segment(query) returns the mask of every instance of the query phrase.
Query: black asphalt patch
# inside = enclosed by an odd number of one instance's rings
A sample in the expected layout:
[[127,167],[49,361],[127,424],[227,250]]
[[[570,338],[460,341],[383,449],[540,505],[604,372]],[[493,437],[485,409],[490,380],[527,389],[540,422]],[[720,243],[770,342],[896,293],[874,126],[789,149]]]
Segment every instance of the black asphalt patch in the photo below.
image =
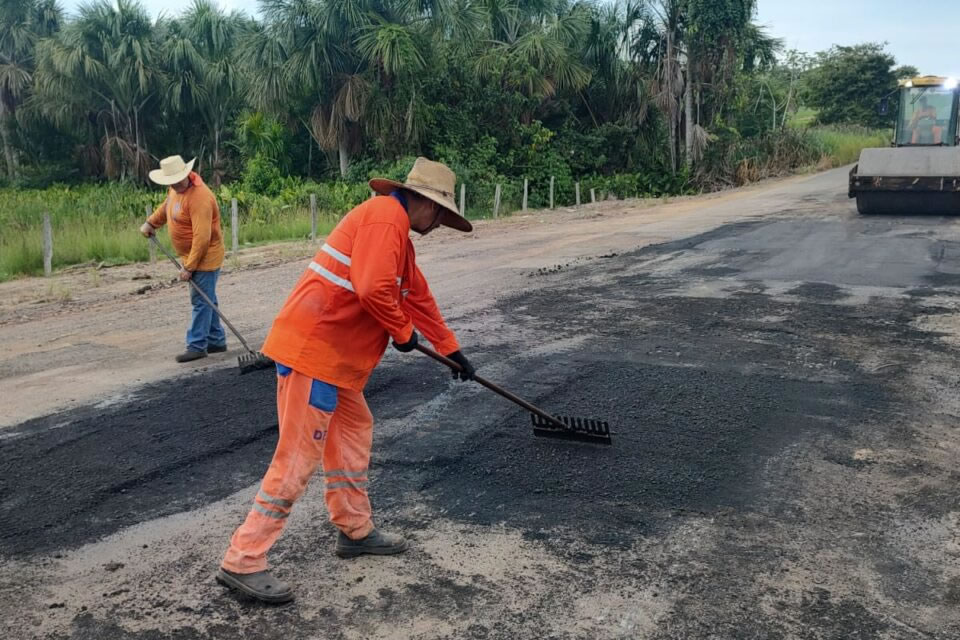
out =
[[89,407],[31,421],[14,430],[6,431],[0,445],[0,546],[4,553],[48,551],[85,543],[129,525],[165,515],[197,508],[258,480],[270,459],[263,456],[276,442],[275,390],[271,376],[260,373],[240,377],[235,369],[201,373],[157,384],[138,393],[133,401],[105,408]]
[[[92,406],[40,418],[3,432],[0,452],[0,553],[44,552],[84,544],[136,523],[205,506],[259,480],[267,469],[277,440],[275,375],[269,370],[241,376],[234,367],[196,373],[146,387],[131,401],[104,408]],[[442,389],[446,379],[433,363],[414,359],[399,380],[388,369],[380,372],[367,391],[372,409],[382,416],[408,409],[420,388]],[[378,391],[386,385],[401,394],[396,398]]]
[[[712,512],[720,508],[748,507],[766,490],[754,478],[766,459],[812,431],[842,432],[844,423],[859,418],[858,397],[874,395],[874,408],[882,402],[878,389],[859,388],[852,384],[824,384],[687,367],[624,362],[612,352],[596,352],[597,343],[592,343],[591,360],[565,359],[563,367],[538,362],[537,377],[555,382],[553,390],[536,399],[559,414],[587,413],[611,420],[614,446],[606,447],[532,439],[522,414],[511,413],[470,437],[458,456],[424,461],[422,486],[447,516],[483,525],[503,523],[524,529],[529,536],[549,538],[557,529],[568,529],[589,542],[627,546],[666,523],[674,512]],[[478,396],[466,403],[465,413],[481,416],[492,399]],[[394,482],[395,474],[387,462],[384,474]],[[387,455],[397,455],[396,446]]]
[[804,283],[786,293],[790,295],[795,295],[812,300],[819,300],[829,302],[841,300],[849,296],[845,291],[836,285],[825,283]]

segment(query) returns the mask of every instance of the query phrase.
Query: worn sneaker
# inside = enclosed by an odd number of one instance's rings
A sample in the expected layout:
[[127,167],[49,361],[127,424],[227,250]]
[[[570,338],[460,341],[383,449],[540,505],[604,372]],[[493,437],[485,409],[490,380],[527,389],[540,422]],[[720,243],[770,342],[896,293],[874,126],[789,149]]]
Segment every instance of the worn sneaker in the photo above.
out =
[[343,532],[339,533],[335,548],[335,555],[341,558],[353,558],[364,554],[381,555],[392,555],[401,553],[407,550],[409,546],[407,541],[401,536],[397,534],[384,533],[375,529],[366,537],[359,540],[353,540],[347,537]]
[[188,349],[183,353],[178,355],[174,359],[179,363],[184,363],[189,362],[207,357],[207,351],[199,351]]
[[208,345],[207,352],[211,354],[214,353],[219,353],[226,352],[228,349],[227,344],[221,345]]

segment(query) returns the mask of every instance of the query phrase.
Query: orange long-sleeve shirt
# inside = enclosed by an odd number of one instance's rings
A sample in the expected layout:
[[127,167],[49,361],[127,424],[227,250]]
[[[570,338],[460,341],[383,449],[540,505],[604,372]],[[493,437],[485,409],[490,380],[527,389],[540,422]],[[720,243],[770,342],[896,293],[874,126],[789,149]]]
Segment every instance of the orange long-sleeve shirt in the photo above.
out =
[[413,245],[409,238],[410,223],[404,207],[393,197],[381,196],[367,201],[348,213],[331,233],[296,285],[275,320],[262,349],[267,356],[301,373],[337,386],[361,391],[381,358],[391,337],[398,342],[408,342],[415,326],[443,355],[459,350],[458,340],[446,325],[425,279],[416,264]]
[[198,175],[192,171],[189,176],[192,184],[184,193],[179,194],[171,186],[165,201],[148,217],[147,222],[155,228],[168,224],[172,245],[181,259],[183,268],[189,271],[213,271],[222,267],[225,251],[219,209],[215,196]]

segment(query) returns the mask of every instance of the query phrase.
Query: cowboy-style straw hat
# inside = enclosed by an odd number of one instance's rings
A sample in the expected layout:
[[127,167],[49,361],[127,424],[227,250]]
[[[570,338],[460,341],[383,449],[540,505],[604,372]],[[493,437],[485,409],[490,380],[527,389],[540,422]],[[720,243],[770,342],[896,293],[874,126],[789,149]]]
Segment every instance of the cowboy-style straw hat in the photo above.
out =
[[410,190],[440,205],[445,209],[441,224],[463,232],[472,232],[472,224],[461,215],[454,199],[456,175],[445,165],[419,156],[404,183],[382,178],[371,179],[369,183],[371,189],[382,195],[387,195],[399,188]]
[[149,178],[155,183],[161,185],[173,185],[178,183],[185,179],[191,172],[195,162],[196,158],[185,164],[180,155],[176,155],[165,158],[160,161],[160,168],[149,172]]

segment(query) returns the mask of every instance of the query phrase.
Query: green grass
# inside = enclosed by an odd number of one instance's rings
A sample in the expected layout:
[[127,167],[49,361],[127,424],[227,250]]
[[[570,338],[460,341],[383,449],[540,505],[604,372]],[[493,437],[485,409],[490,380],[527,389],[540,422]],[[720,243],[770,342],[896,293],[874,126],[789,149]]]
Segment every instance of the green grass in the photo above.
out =
[[829,157],[832,166],[842,166],[856,162],[864,148],[881,147],[888,147],[892,139],[892,132],[888,130],[877,130],[854,126],[824,126],[820,127],[812,127],[808,130],[809,134],[822,149],[825,156]]
[[[818,113],[814,108],[802,107],[790,117],[788,122],[791,127],[805,131],[822,150],[823,154],[832,166],[841,166],[854,163],[858,160],[861,150],[865,148],[889,146],[893,135],[891,130],[878,130],[852,125],[833,125],[823,126],[815,124]],[[827,161],[820,164],[826,165]]]
[[816,120],[817,114],[817,110],[807,107],[800,107],[796,112],[791,115],[788,121],[789,126],[802,128],[805,127],[812,126]]
[[164,195],[120,185],[88,185],[74,188],[57,187],[41,190],[17,189],[0,189],[0,281],[16,276],[43,273],[43,241],[42,222],[45,211],[50,214],[54,241],[53,268],[93,261],[115,264],[147,259],[147,246],[137,229],[145,217],[145,207],[157,204]]
[[[120,184],[59,186],[41,190],[5,188],[0,190],[0,281],[21,276],[41,275],[43,271],[43,213],[50,212],[53,232],[53,269],[93,262],[113,265],[146,261],[149,257],[148,243],[137,231],[146,217],[145,207],[155,208],[166,195],[162,189],[149,190]],[[224,187],[219,193],[224,242],[228,250],[232,247],[230,198],[238,198],[239,230],[237,239],[241,247],[281,241],[308,240],[311,230],[309,199],[311,192],[318,197],[318,235],[328,235],[343,214],[369,195],[369,188],[364,184],[291,182],[279,195],[272,198]],[[473,203],[470,217],[488,217],[492,213]],[[516,207],[505,198],[500,215],[506,215]],[[166,232],[160,232],[159,238],[169,247]]]
[[[145,261],[149,258],[148,242],[137,232],[146,217],[146,206],[155,207],[165,195],[162,190],[146,190],[127,185],[109,184],[72,187],[57,187],[41,190],[17,189],[0,189],[0,281],[23,275],[40,275],[43,271],[43,213],[50,212],[53,235],[53,269],[91,262],[117,264]],[[288,205],[285,198],[270,198],[240,194],[244,201],[239,208],[239,241],[242,246],[285,240],[310,238],[309,193],[287,194],[286,199],[298,199],[303,206]],[[321,211],[318,217],[318,234],[327,235],[339,219],[338,214]],[[225,243],[229,250],[232,244],[229,204],[221,202],[221,213]],[[165,232],[158,236],[169,246]]]
[[[308,208],[287,207],[282,209],[268,220],[260,219],[245,220],[240,216],[238,236],[238,243],[242,246],[248,246],[278,241],[300,239],[308,239],[311,232],[311,222]],[[333,229],[340,218],[333,214],[318,214],[317,235],[326,235]],[[228,251],[232,245],[232,232],[229,222],[223,226],[224,241]]]

